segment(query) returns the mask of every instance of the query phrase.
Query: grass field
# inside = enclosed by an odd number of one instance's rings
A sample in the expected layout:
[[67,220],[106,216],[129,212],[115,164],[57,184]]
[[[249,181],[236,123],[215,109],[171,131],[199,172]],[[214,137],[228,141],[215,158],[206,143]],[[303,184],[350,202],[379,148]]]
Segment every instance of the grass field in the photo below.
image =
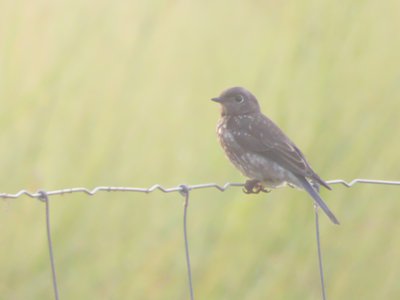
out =
[[[330,1],[303,0],[279,1],[48,1],[0,0],[0,192],[12,193],[22,189],[36,190],[98,185],[147,187],[156,183],[171,186],[209,182],[244,181],[243,177],[226,160],[216,140],[215,129],[220,107],[208,100],[229,86],[246,86],[258,97],[265,113],[280,125],[303,151],[316,171],[325,179],[370,178],[400,180],[400,59],[400,2],[396,0]],[[177,194],[129,194],[113,193],[94,196],[70,195],[51,198],[52,231],[61,299],[188,299],[182,228],[183,198]],[[292,189],[282,189],[266,195],[246,196],[238,188],[222,193],[212,190],[199,190],[192,193],[188,220],[194,284],[197,299],[320,299],[312,204],[306,194]],[[335,227],[321,214],[321,230],[328,297],[332,299],[400,299],[400,188],[374,185],[357,185],[350,189],[339,186],[321,194],[343,224]],[[0,202],[0,299],[52,299],[52,292],[43,203],[23,197]]]

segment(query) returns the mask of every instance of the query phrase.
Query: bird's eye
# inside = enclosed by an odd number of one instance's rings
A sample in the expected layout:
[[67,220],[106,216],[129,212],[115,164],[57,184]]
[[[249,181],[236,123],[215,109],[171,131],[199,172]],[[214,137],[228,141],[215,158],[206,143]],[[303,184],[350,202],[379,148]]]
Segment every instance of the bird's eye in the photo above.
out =
[[243,95],[239,94],[240,95],[235,96],[235,100],[237,103],[241,103],[245,100],[244,99]]

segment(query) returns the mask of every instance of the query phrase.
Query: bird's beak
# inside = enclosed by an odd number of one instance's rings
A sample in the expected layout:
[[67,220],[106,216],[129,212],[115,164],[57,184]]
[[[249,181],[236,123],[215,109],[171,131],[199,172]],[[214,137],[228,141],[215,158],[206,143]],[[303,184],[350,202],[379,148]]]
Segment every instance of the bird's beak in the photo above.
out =
[[219,97],[214,97],[216,98],[212,98],[211,100],[218,103],[222,103],[222,99]]

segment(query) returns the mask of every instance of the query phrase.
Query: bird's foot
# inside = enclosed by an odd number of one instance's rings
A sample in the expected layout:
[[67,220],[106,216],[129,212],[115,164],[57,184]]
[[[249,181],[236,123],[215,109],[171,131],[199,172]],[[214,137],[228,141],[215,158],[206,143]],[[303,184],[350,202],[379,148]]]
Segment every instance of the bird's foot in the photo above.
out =
[[261,181],[254,179],[252,180],[247,180],[245,183],[243,190],[244,193],[249,194],[257,194],[261,192],[268,193],[272,190],[270,190],[267,189],[263,186]]

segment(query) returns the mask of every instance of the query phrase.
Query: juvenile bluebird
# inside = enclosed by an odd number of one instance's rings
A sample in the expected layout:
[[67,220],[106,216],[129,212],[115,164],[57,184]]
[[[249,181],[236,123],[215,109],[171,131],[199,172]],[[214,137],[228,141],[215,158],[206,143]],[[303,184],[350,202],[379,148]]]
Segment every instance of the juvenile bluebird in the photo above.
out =
[[259,104],[255,96],[247,90],[241,87],[234,87],[226,90],[218,97],[211,100],[220,103],[222,107],[220,119],[217,126],[217,132],[220,143],[228,158],[240,172],[250,179],[246,181],[244,191],[248,193],[257,193],[261,191],[267,192],[271,188],[275,188],[287,185],[306,190],[309,194],[335,225],[340,223],[321,198],[318,192],[319,184],[330,190],[330,186],[315,173],[297,146],[268,118],[261,112]]

